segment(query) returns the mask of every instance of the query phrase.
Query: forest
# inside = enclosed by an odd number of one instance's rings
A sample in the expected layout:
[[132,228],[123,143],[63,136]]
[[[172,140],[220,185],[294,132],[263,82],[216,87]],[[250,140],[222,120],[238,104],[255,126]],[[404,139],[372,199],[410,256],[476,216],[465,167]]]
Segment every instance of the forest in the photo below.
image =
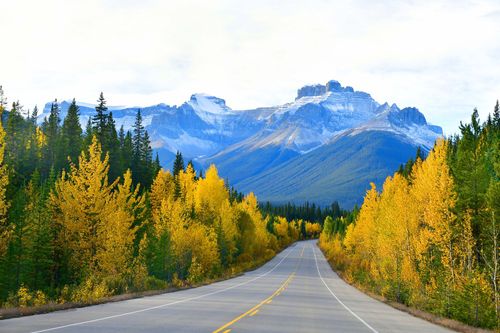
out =
[[409,306],[461,321],[467,324],[487,328],[499,328],[499,280],[500,258],[499,253],[500,219],[500,109],[497,101],[493,112],[482,124],[475,109],[469,122],[460,126],[458,135],[437,141],[432,151],[423,159],[420,153],[392,176],[387,177],[381,190],[372,184],[365,197],[360,211],[351,219],[326,219],[319,243],[325,254],[335,269],[348,281],[364,289]]
[[295,240],[320,236],[320,224],[261,214],[256,196],[251,193],[245,196],[231,188],[219,175],[215,165],[197,174],[191,162],[184,165],[182,154],[178,151],[172,171],[161,168],[158,157],[154,158],[148,133],[144,128],[139,109],[132,131],[118,130],[101,92],[95,112],[83,131],[79,118],[79,109],[74,99],[65,118],[61,121],[57,100],[52,103],[49,116],[39,126],[37,122],[38,110],[25,110],[17,101],[7,110],[7,102],[0,86],[0,283],[0,307],[24,307],[70,302],[84,304],[117,294],[191,285],[233,275],[262,263]]

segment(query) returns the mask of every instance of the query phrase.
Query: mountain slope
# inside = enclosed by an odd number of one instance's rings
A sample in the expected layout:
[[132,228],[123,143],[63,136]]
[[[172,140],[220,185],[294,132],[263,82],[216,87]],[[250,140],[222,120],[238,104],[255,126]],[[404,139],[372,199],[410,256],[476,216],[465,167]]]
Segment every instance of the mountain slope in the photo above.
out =
[[[144,124],[150,135],[153,149],[159,154],[162,165],[169,168],[177,150],[182,152],[186,160],[193,159],[196,165],[206,168],[212,163],[216,164],[221,175],[242,191],[256,191],[260,199],[278,202],[291,201],[314,201],[321,204],[328,204],[337,199],[348,208],[360,200],[371,180],[378,183],[414,154],[419,145],[427,152],[431,149],[436,138],[443,134],[440,127],[427,124],[425,117],[417,108],[400,108],[394,104],[380,104],[367,93],[342,86],[339,82],[332,80],[323,85],[317,84],[300,88],[294,101],[282,105],[246,110],[232,110],[223,99],[203,94],[195,94],[186,102],[179,106],[162,104],[141,108]],[[137,107],[110,107],[117,126],[129,131],[134,123]],[[79,103],[82,128],[94,113],[93,105]],[[60,104],[62,119],[65,115],[70,103],[65,101]],[[48,114],[51,106],[48,102],[39,118],[40,123]]]
[[417,147],[396,133],[385,131],[363,131],[355,134],[351,133],[342,135],[332,142],[313,151],[308,154],[296,156],[285,164],[273,167],[265,171],[237,183],[237,187],[243,191],[255,191],[260,200],[281,203],[310,201],[322,205],[328,205],[334,200],[338,200],[342,207],[352,208],[356,204],[361,204],[363,195],[369,187],[370,182],[374,182],[377,186],[381,186],[385,178],[396,170],[402,162],[414,156]]

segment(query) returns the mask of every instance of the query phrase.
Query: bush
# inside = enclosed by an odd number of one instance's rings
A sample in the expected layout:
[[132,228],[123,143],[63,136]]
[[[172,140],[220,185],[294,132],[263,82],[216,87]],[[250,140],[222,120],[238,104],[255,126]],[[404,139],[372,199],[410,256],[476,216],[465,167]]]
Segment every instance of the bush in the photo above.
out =
[[110,291],[104,281],[99,281],[93,277],[89,277],[82,283],[78,286],[72,296],[72,301],[82,303],[91,303],[102,298],[110,296],[114,293]]

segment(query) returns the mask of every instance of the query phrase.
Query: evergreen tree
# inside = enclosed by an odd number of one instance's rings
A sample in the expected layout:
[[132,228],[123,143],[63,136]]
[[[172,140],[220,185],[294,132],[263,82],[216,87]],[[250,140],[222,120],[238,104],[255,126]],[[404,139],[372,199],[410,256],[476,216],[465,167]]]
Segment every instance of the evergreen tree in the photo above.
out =
[[6,133],[6,150],[5,154],[6,162],[10,165],[12,174],[11,182],[17,186],[18,182],[22,181],[23,175],[23,170],[25,166],[22,165],[23,159],[25,157],[25,153],[27,142],[26,143],[27,138],[24,132],[26,126],[25,121],[21,113],[22,112],[22,108],[19,102],[13,102],[11,110],[7,118],[5,131]]
[[494,124],[497,128],[498,130],[500,127],[500,109],[499,102],[497,99],[497,101],[494,108],[493,117],[493,122]]
[[177,151],[173,166],[173,173],[175,181],[175,189],[174,194],[175,198],[179,198],[181,194],[181,188],[178,177],[181,172],[184,172],[184,163],[182,155],[179,151]]
[[109,127],[108,124],[109,118],[108,113],[108,109],[106,105],[106,101],[103,95],[103,92],[101,92],[99,97],[97,106],[95,107],[96,113],[92,118],[92,125],[93,133],[97,138],[102,146],[107,140],[107,131]]
[[82,131],[81,126],[79,120],[79,109],[74,98],[71,104],[68,109],[67,115],[63,121],[62,132],[62,138],[65,155],[74,163],[77,163],[82,147]]
[[49,212],[46,206],[46,201],[48,194],[48,187],[41,184],[40,174],[36,171],[25,190],[26,202],[24,209],[24,217],[27,228],[25,235],[25,254],[26,258],[24,260],[27,264],[25,276],[23,281],[29,286],[35,290],[42,288],[50,284],[51,271],[53,264],[53,235],[54,235]]
[[153,179],[155,178],[158,173],[161,169],[161,165],[158,152],[157,154],[156,152],[155,159],[155,160],[153,164]]
[[305,239],[307,238],[306,227],[306,222],[304,221],[303,220],[301,224],[300,222],[300,227],[301,239]]
[[120,157],[120,145],[115,123],[112,112],[110,112],[108,117],[107,132],[107,139],[106,146],[103,145],[103,151],[107,151],[109,155],[110,160],[110,164],[109,175],[110,179],[115,179],[122,175],[126,170],[121,168]]
[[135,122],[133,128],[133,135],[132,139],[133,149],[132,168],[132,172],[134,176],[135,183],[140,183],[144,184],[147,180],[148,166],[148,157],[149,141],[147,141],[146,132],[142,123],[142,117],[140,109],[137,110]]
[[[130,131],[127,131],[123,140],[123,144],[121,148],[121,152],[122,166],[125,170],[130,168],[133,173],[137,168],[137,167],[134,163],[134,154],[133,139]],[[137,180],[136,176],[132,176],[135,180],[136,183],[138,181]]]
[[85,131],[83,137],[83,148],[85,149],[91,145],[92,141],[94,134],[93,136],[92,118],[89,118],[86,125]]
[[174,162],[173,167],[173,175],[176,176],[182,171],[184,171],[185,167],[184,166],[184,161],[182,155],[183,154],[179,151],[177,151]]
[[46,143],[44,151],[44,166],[43,171],[46,175],[52,166],[59,167],[58,163],[58,158],[57,154],[59,150],[60,138],[60,127],[59,106],[56,98],[55,101],[51,104],[51,108],[49,116],[44,123],[42,127],[44,133],[46,138]]

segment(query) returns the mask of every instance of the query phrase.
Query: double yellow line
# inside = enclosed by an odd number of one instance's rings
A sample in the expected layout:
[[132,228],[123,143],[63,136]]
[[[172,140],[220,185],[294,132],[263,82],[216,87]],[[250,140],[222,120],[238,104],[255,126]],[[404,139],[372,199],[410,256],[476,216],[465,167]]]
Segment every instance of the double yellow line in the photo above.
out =
[[[226,329],[230,326],[247,316],[254,316],[264,304],[268,304],[271,303],[273,298],[277,296],[283,291],[284,291],[289,284],[293,279],[296,273],[296,271],[300,262],[299,262],[295,268],[295,269],[274,293],[270,296],[249,310],[235,318],[229,322],[212,332],[217,333],[223,332],[224,333],[229,333],[232,329]],[[301,260],[304,252],[304,246],[300,255]]]

